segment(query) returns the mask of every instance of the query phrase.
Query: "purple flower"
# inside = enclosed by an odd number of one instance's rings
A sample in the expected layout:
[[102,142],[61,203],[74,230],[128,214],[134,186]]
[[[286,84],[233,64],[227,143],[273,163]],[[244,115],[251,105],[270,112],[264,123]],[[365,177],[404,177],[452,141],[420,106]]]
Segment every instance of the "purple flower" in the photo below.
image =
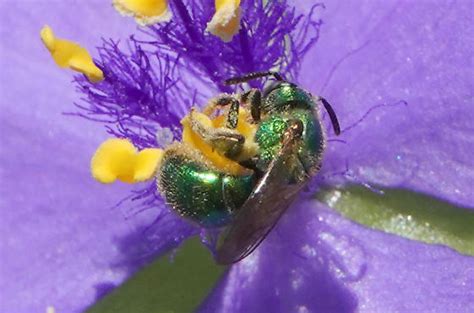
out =
[[[62,116],[60,112],[73,110],[69,103],[77,103],[77,114],[106,123],[109,134],[130,138],[139,147],[154,146],[158,127],[169,127],[179,137],[178,121],[192,103],[201,103],[224,87],[218,83],[230,75],[277,66],[288,70],[284,74],[314,93],[324,95],[335,105],[343,130],[342,142],[330,141],[318,182],[331,186],[350,182],[413,189],[472,209],[473,160],[470,154],[474,143],[472,99],[473,89],[472,3],[468,2],[326,2],[324,8],[298,0],[295,13],[284,1],[269,2],[272,9],[263,13],[260,6],[245,0],[241,33],[228,45],[203,32],[213,12],[211,2],[202,0],[182,8],[180,0],[172,2],[173,18],[170,23],[137,32],[132,20],[123,19],[104,1],[81,3],[18,3],[7,0],[2,9],[1,158],[2,166],[0,312],[40,312],[51,306],[58,312],[79,312],[154,257],[174,247],[198,231],[168,211],[149,184],[131,195],[137,200],[114,209],[107,209],[132,190],[124,185],[102,187],[91,179],[88,167],[91,154],[105,137],[99,124]],[[255,253],[231,267],[200,308],[203,312],[382,312],[468,312],[474,310],[474,260],[446,247],[421,243],[367,228],[347,220],[317,201],[302,195]],[[91,86],[83,77],[75,77],[80,100],[68,80],[68,74],[54,68],[38,37],[38,30],[47,22],[59,33],[87,46],[105,72],[105,82]],[[190,27],[184,10],[199,22]],[[101,36],[122,39],[121,45],[106,38],[101,45]],[[287,16],[275,26],[274,20],[282,14]],[[100,44],[97,54],[90,48]],[[325,20],[321,27],[319,15]]]

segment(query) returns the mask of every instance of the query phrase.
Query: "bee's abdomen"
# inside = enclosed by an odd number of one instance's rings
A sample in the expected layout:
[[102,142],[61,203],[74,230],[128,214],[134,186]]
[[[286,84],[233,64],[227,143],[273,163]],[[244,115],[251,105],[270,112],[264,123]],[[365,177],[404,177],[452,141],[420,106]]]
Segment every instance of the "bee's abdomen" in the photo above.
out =
[[179,214],[196,222],[205,227],[218,227],[226,224],[230,222],[236,210],[241,207],[250,194],[255,184],[253,176],[249,175],[237,176],[224,173],[211,169],[205,164],[181,154],[177,154],[173,151],[168,151],[163,160],[158,175],[158,182],[161,193],[165,198],[167,203],[176,210]]

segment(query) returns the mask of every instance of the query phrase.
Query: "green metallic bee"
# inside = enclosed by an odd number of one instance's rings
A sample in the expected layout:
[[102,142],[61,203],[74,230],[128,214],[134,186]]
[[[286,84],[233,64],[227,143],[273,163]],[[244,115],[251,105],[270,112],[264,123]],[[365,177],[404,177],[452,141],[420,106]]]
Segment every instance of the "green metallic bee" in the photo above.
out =
[[[168,204],[182,216],[206,228],[228,227],[221,245],[217,248],[216,261],[221,264],[234,263],[249,255],[259,245],[294,199],[298,193],[319,170],[326,142],[317,102],[321,102],[327,110],[336,134],[341,133],[335,112],[324,98],[315,98],[296,85],[286,81],[276,72],[258,72],[227,80],[228,85],[241,83],[262,77],[273,76],[276,81],[262,91],[255,89],[236,95],[222,94],[211,100],[203,112],[192,111],[183,120],[183,137],[181,142],[175,142],[164,150],[156,149],[145,149],[138,153],[130,143],[119,139],[113,139],[101,145],[92,161],[93,176],[101,182],[112,182],[117,178],[127,182],[136,182],[156,177],[158,188]],[[225,111],[220,116],[216,111]]]
[[243,205],[239,208],[222,244],[217,251],[216,259],[218,263],[227,264],[236,262],[244,258],[253,252],[271,230],[299,192],[320,169],[322,156],[326,145],[326,139],[322,124],[317,102],[321,102],[327,111],[332,123],[335,134],[340,135],[340,128],[335,112],[327,101],[323,97],[316,98],[296,85],[286,81],[276,72],[264,72],[251,74],[227,80],[226,84],[236,84],[267,76],[273,76],[277,81],[262,92],[257,89],[252,89],[241,96],[241,103],[250,103],[252,119],[258,124],[258,129],[255,135],[255,141],[259,147],[258,155],[254,158],[240,163],[253,169],[257,178],[257,183]]

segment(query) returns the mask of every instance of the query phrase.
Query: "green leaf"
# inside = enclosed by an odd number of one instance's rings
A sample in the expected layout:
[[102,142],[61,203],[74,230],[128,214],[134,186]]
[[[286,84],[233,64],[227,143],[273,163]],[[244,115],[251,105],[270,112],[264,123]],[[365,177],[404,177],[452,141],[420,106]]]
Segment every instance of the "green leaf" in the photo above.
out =
[[180,247],[173,261],[166,255],[142,270],[87,311],[89,313],[173,313],[192,312],[203,300],[215,284],[225,268],[216,265],[209,251],[201,244],[197,238],[192,238]]
[[363,187],[353,186],[345,189],[330,190],[326,189],[319,192],[316,197],[338,211],[348,218],[366,226],[404,237],[429,243],[446,245],[464,254],[474,256],[474,212],[468,209],[455,206],[451,204],[420,194],[404,190],[384,190],[384,194],[377,194]]

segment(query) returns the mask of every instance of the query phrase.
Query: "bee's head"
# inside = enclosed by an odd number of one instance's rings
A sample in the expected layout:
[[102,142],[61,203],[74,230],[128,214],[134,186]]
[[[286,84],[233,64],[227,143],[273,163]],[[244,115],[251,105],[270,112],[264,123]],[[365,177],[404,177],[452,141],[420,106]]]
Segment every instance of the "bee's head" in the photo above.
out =
[[269,71],[267,72],[256,72],[247,74],[243,76],[231,78],[225,81],[226,86],[250,81],[251,80],[266,77],[273,77],[276,81],[271,84],[263,90],[262,99],[262,105],[261,109],[266,113],[287,111],[295,108],[308,109],[312,110],[316,106],[316,102],[319,101],[323,104],[330,117],[336,135],[339,135],[341,132],[338,120],[335,112],[327,100],[322,97],[318,97],[317,100],[308,92],[294,84],[286,81],[278,72]]
[[312,95],[295,84],[286,81],[279,73],[270,71],[268,72],[256,72],[247,74],[243,76],[231,78],[225,81],[226,86],[245,82],[264,77],[272,77],[276,80],[263,90],[263,97],[262,110],[265,112],[280,112],[296,108],[311,109],[315,106]]
[[264,98],[262,109],[267,112],[280,112],[296,108],[311,109],[314,107],[314,102],[312,96],[306,91],[295,84],[284,81],[276,81],[264,89],[263,94],[263,100]]

